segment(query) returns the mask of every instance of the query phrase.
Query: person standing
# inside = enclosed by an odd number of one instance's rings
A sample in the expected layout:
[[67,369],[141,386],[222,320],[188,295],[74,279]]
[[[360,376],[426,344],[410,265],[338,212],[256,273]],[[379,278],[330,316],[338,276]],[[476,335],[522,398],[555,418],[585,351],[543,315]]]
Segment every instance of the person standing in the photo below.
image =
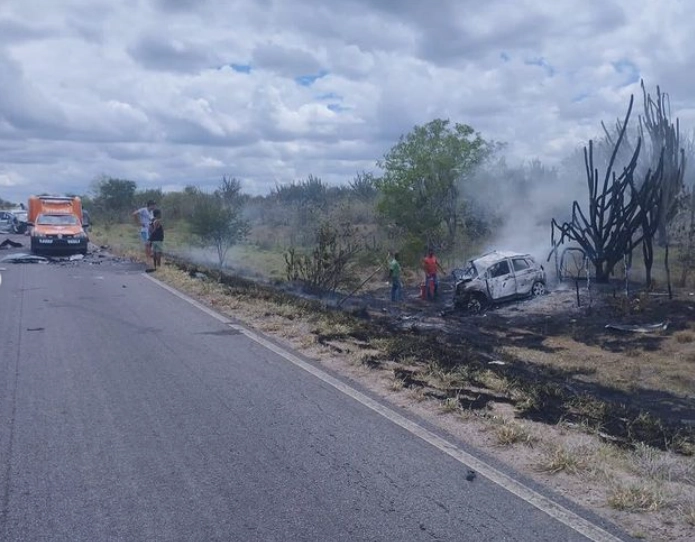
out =
[[131,214],[135,222],[139,227],[139,234],[141,243],[144,245],[146,258],[149,262],[151,255],[151,250],[149,238],[149,231],[150,225],[154,217],[153,213],[156,203],[153,199],[146,202],[146,206],[138,209]]
[[153,260],[153,267],[155,271],[161,266],[161,258],[163,250],[164,230],[161,220],[162,211],[158,209],[154,209],[153,214],[153,219],[150,228],[149,240],[151,248],[151,252]]
[[402,271],[399,259],[399,253],[396,252],[389,264],[389,275],[391,282],[391,300],[393,303],[402,301],[402,286],[401,275]]
[[425,275],[425,297],[429,300],[433,300],[437,298],[439,284],[438,277],[438,270],[444,271],[434,253],[434,249],[430,248],[427,255],[423,258],[422,265]]

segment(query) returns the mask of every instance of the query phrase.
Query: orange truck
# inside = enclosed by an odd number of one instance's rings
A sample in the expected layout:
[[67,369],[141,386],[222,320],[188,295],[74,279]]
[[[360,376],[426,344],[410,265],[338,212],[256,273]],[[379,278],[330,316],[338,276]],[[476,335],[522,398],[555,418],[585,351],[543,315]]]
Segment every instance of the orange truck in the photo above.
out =
[[28,201],[28,222],[31,232],[31,251],[36,254],[43,252],[81,253],[86,255],[88,246],[88,237],[83,228],[83,215],[80,197],[56,196],[31,196]]

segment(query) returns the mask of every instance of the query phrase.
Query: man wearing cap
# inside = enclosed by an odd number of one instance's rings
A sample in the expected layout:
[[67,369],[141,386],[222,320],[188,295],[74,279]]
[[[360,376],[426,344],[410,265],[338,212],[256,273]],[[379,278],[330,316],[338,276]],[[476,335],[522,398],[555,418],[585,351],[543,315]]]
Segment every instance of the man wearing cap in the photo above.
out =
[[146,202],[146,206],[138,209],[131,214],[135,222],[140,227],[139,231],[140,241],[144,244],[147,261],[149,261],[151,255],[149,237],[149,228],[153,218],[153,211],[156,205],[156,201],[150,200]]

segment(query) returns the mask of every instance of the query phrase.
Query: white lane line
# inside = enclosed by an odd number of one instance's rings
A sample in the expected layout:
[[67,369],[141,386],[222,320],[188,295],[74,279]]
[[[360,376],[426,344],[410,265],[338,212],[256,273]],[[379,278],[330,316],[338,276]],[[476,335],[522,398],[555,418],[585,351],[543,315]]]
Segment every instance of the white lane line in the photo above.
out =
[[232,320],[207,307],[194,299],[150,276],[142,274],[147,278],[174,295],[194,306],[219,321],[242,333],[254,341],[316,377],[438,449],[464,465],[473,469],[483,476],[594,542],[621,542],[621,539],[559,504],[532,489],[474,456],[462,450],[452,443],[383,405],[273,343],[256,333],[240,325],[234,324]]
[[0,287],[2,284],[2,274],[0,274]]

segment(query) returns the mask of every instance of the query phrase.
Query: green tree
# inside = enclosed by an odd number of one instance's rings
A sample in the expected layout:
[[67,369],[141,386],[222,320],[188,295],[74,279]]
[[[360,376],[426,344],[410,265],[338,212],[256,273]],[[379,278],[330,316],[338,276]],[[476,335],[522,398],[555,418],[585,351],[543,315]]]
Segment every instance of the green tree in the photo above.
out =
[[241,193],[241,186],[239,181],[235,179],[224,177],[216,190],[212,193],[208,193],[197,190],[193,192],[192,196],[194,204],[190,222],[191,231],[198,239],[202,246],[214,248],[218,257],[219,268],[224,266],[227,254],[231,247],[245,238],[249,232],[249,225],[242,215],[247,196]]
[[463,209],[459,196],[459,182],[472,174],[475,168],[491,151],[492,146],[468,125],[456,123],[452,126],[449,120],[436,119],[423,126],[416,126],[391,149],[377,165],[385,172],[378,183],[382,197],[378,205],[378,213],[389,224],[406,236],[406,243],[416,243],[421,247],[425,244],[439,244],[445,240],[450,247],[455,240],[462,216]]
[[105,176],[96,181],[93,189],[94,195],[93,200],[94,210],[102,220],[111,222],[120,220],[125,217],[135,204],[135,197],[137,186],[135,181],[113,178]]

